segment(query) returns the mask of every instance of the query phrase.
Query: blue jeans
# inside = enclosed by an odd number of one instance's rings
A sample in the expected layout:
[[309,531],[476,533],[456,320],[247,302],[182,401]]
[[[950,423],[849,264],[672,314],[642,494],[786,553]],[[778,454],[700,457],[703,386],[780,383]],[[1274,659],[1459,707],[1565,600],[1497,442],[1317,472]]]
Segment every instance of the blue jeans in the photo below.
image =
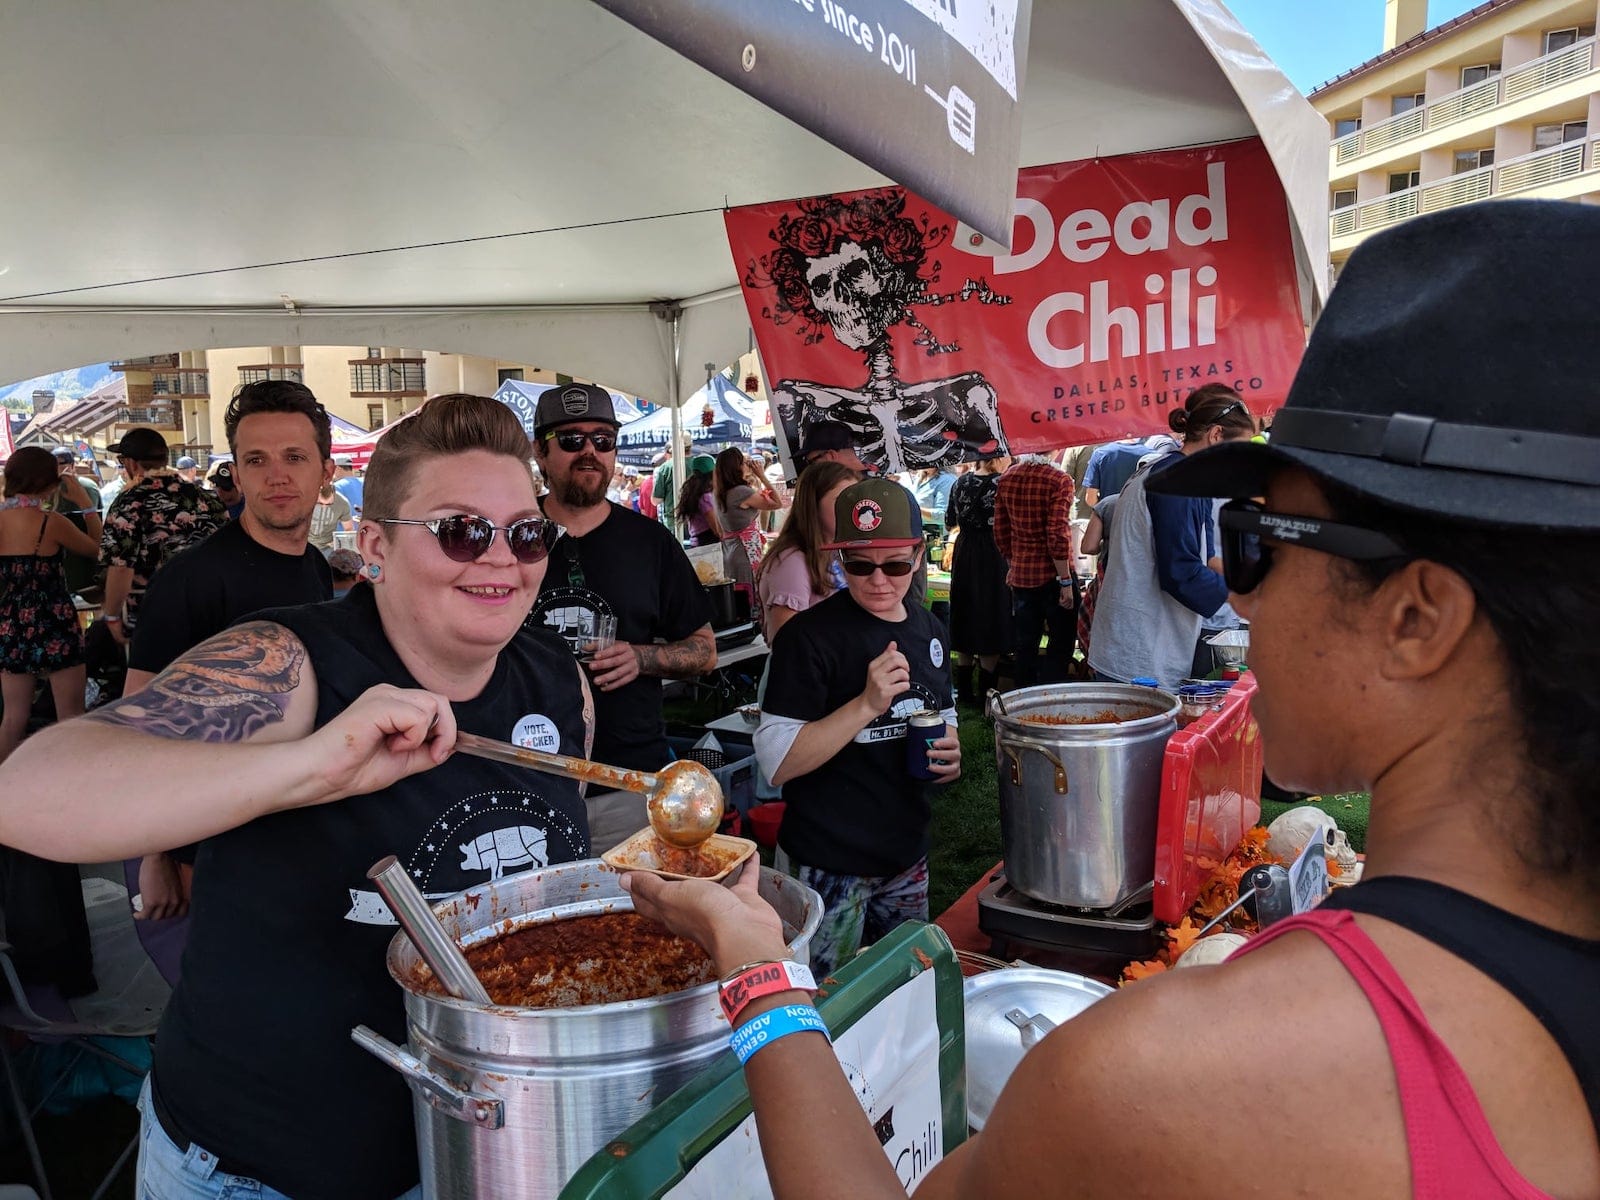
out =
[[[137,1105],[141,1116],[136,1182],[136,1200],[292,1200],[288,1196],[254,1179],[218,1172],[216,1156],[198,1145],[191,1145],[187,1151],[181,1151],[155,1118],[150,1100],[150,1078],[146,1076]],[[420,1200],[422,1188],[419,1184],[398,1200]]]

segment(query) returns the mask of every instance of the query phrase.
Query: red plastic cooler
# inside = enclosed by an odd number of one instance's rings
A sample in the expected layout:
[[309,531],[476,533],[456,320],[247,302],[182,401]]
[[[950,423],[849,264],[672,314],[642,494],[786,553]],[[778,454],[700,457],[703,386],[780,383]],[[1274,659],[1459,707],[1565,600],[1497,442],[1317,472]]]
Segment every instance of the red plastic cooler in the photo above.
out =
[[1156,921],[1177,924],[1195,901],[1204,882],[1261,817],[1262,748],[1259,728],[1251,710],[1257,685],[1253,675],[1247,672],[1226,694],[1218,706],[1171,736],[1165,751],[1158,817],[1153,905]]

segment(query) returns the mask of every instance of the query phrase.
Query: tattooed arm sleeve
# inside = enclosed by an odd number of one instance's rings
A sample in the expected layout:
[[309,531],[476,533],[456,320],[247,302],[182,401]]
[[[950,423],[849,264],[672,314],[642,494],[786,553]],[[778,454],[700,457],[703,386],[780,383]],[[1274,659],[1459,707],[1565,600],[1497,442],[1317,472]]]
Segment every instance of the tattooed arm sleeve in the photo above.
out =
[[709,623],[683,640],[661,644],[637,645],[635,649],[640,661],[641,674],[669,678],[688,678],[701,675],[715,668],[717,657],[714,633]]
[[[312,729],[316,709],[315,678],[303,644],[283,626],[254,621],[223,632],[181,657],[135,696],[49,728],[24,743],[0,767],[0,842],[60,861],[95,862],[131,857],[199,840],[281,807],[305,767],[297,762],[299,747],[272,745],[304,738]],[[55,785],[64,762],[86,777],[112,781],[108,786],[64,790]]]
[[[291,699],[308,673],[306,648],[287,628],[268,622],[250,622],[224,631],[182,656],[138,692],[87,715],[85,721],[116,725],[158,737],[215,742],[245,741],[285,721]],[[292,737],[308,731],[302,730],[289,732]]]

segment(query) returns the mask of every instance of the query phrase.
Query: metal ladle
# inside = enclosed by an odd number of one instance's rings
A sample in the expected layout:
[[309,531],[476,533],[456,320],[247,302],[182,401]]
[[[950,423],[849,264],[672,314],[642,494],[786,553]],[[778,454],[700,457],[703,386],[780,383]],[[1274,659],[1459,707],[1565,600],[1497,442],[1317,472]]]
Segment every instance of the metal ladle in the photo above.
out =
[[724,797],[715,776],[704,765],[689,759],[675,761],[654,773],[603,765],[586,759],[535,750],[464,732],[458,732],[454,748],[467,754],[544,771],[583,782],[644,794],[651,828],[662,841],[685,850],[702,844],[715,833],[724,812]]

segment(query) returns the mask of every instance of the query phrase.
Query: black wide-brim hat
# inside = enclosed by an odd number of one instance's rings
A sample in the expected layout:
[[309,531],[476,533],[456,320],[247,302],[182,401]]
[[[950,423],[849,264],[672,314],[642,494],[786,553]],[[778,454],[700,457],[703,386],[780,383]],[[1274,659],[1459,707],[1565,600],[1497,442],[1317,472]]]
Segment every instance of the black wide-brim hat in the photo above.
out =
[[1412,220],[1367,240],[1352,254],[1311,337],[1284,407],[1274,418],[1270,443],[1224,443],[1152,473],[1146,489],[1160,493],[1221,497],[1259,496],[1274,470],[1293,465],[1395,507],[1480,525],[1600,531],[1600,321],[1600,208],[1563,201],[1485,201]]

